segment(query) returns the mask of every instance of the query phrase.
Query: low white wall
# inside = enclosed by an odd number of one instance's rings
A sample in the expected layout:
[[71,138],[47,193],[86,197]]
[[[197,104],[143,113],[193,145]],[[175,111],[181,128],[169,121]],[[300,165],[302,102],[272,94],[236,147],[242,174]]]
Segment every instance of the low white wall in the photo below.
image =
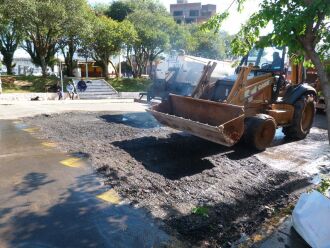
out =
[[[39,100],[53,100],[58,99],[58,94],[56,93],[3,93],[1,94],[0,95],[0,100],[7,101],[24,101],[31,100],[31,98],[35,98],[35,97],[39,96]],[[64,95],[66,95],[65,93]]]
[[118,92],[118,97],[121,98],[135,99],[136,97],[137,99],[141,96],[139,96],[140,92]]
[[[56,93],[3,93],[1,94],[0,95],[0,101],[30,101],[32,97],[33,98],[39,96],[39,100],[43,101],[50,100],[57,100],[58,98],[58,94]],[[139,99],[139,93],[141,92],[120,92],[119,91],[118,96],[114,96],[113,98],[130,99]],[[64,93],[64,99],[69,98],[68,93]]]

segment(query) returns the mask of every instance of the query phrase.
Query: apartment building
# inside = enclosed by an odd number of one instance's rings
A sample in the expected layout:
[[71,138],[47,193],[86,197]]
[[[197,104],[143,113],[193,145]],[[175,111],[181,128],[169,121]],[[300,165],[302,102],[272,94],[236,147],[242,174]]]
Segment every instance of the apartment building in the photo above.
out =
[[173,16],[177,23],[199,23],[207,21],[210,17],[216,14],[216,5],[210,4],[201,5],[203,4],[201,2],[189,3],[188,4],[188,0],[177,0],[177,4],[171,4],[170,7],[170,12],[172,16]]

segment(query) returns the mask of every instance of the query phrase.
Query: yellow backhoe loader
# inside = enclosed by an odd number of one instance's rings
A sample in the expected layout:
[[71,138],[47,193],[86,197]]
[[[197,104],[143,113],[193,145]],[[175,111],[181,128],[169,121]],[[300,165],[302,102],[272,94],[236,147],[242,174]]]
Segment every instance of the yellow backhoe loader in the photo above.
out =
[[215,82],[209,82],[210,74],[215,65],[210,63],[206,68],[198,84],[190,96],[183,96],[170,94],[167,99],[158,104],[151,107],[148,111],[162,124],[176,129],[188,132],[194,135],[213,142],[227,146],[232,146],[242,139],[258,150],[263,150],[270,145],[274,137],[276,128],[282,127],[285,135],[295,139],[304,139],[309,132],[314,118],[316,93],[315,89],[306,84],[302,84],[303,79],[302,66],[289,65],[285,48],[267,47],[252,50],[243,60],[233,76],[221,78]]

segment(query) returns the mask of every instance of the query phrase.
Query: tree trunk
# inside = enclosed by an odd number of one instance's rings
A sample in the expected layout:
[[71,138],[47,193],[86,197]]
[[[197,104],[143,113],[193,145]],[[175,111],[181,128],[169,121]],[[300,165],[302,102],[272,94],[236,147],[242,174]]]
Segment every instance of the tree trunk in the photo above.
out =
[[7,69],[7,73],[8,75],[12,75],[13,73],[12,74],[13,62],[12,64],[13,60],[13,53],[5,53],[7,54],[3,54],[3,62],[5,65]]
[[133,78],[137,78],[136,68],[134,67],[131,59],[131,55],[130,52],[132,48],[127,47],[127,53],[126,57],[127,55],[127,60],[131,68],[131,73],[132,71]]
[[68,49],[66,62],[67,70],[67,75],[71,77],[74,76],[73,73],[74,66],[73,59],[74,54],[76,51],[75,45],[73,39],[71,39],[68,44]]
[[150,72],[149,70],[149,75],[150,79],[154,79],[153,66],[153,62],[151,59],[149,62],[149,68]]
[[108,66],[109,62],[107,61],[102,61],[103,66],[103,70],[104,76],[106,79],[109,79],[109,73]]
[[114,68],[116,77],[117,79],[119,76],[119,75],[118,71],[112,61],[111,60],[109,61],[113,68]]
[[40,59],[40,61],[42,72],[43,77],[47,77],[47,65],[45,57],[41,56]]
[[317,71],[319,80],[320,80],[321,86],[324,96],[326,104],[327,123],[328,133],[329,145],[330,143],[330,86],[325,68],[325,67],[322,63],[320,58],[314,49],[310,48],[306,49],[307,54],[313,63]]

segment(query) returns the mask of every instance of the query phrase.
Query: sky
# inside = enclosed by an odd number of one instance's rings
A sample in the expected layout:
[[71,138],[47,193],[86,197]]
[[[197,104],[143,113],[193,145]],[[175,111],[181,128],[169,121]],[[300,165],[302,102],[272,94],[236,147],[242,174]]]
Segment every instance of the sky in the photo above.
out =
[[[246,22],[251,14],[258,10],[258,6],[261,0],[247,0],[244,6],[242,13],[238,13],[234,4],[231,8],[229,18],[225,21],[222,27],[223,30],[231,34],[234,34],[238,32],[242,24]],[[222,12],[229,7],[233,0],[201,0],[203,1],[195,0],[188,0],[189,3],[194,2],[202,2],[202,4],[217,4],[217,12]],[[170,1],[163,0],[159,0],[169,11],[170,4],[175,4],[177,0],[168,0]],[[102,3],[108,4],[112,2],[111,0],[88,0],[89,4]]]

